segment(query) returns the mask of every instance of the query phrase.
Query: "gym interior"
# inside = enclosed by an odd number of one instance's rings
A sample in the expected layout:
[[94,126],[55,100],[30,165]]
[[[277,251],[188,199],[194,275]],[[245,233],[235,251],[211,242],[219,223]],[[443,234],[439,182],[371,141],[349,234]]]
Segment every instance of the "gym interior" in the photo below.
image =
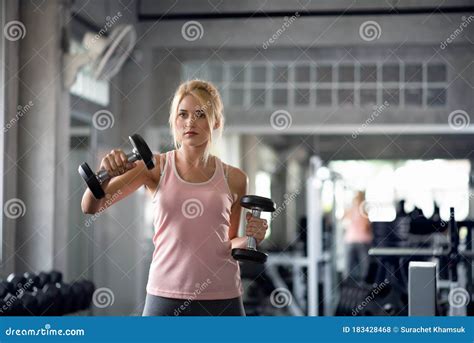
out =
[[[84,162],[93,172],[94,183],[102,157],[116,148],[140,160],[145,145],[155,154],[175,150],[169,119],[171,102],[179,84],[194,79],[209,81],[218,89],[224,105],[225,126],[221,137],[214,142],[211,153],[248,176],[248,194],[272,199],[274,207],[256,210],[268,223],[265,238],[256,249],[267,261],[232,261],[239,265],[243,304],[246,316],[468,316],[474,314],[472,247],[474,223],[474,130],[470,122],[474,109],[474,4],[471,0],[333,1],[258,1],[47,0],[5,0],[0,7],[3,34],[0,43],[0,114],[3,124],[0,143],[2,221],[0,227],[0,291],[1,315],[142,316],[149,270],[154,254],[153,205],[144,186],[97,214],[85,214],[80,203],[86,188]],[[239,236],[245,236],[245,207],[241,215]]]

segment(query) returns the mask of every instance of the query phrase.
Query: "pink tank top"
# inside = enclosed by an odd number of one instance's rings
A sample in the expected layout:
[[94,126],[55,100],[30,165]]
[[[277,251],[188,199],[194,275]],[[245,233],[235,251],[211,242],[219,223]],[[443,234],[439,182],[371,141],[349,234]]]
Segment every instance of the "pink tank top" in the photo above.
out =
[[153,237],[154,249],[146,290],[149,294],[170,298],[206,300],[228,299],[241,296],[243,292],[240,276],[239,264],[231,257],[231,243],[228,235],[233,198],[226,180],[222,162],[217,157],[214,175],[207,181],[200,183],[192,183],[182,180],[176,169],[175,160],[175,150],[166,153],[159,184],[152,199],[154,215],[154,233]]
[[373,238],[372,231],[367,228],[368,223],[368,219],[361,215],[359,207],[352,207],[350,210],[350,222],[347,228],[345,235],[345,239],[346,243],[371,243]]

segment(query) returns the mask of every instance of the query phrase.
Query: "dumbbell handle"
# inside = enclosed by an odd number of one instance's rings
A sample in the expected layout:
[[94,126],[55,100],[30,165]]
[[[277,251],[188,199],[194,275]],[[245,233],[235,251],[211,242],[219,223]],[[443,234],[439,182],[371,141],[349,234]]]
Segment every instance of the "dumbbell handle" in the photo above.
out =
[[[257,244],[256,239],[252,236],[247,236],[247,249],[252,250],[256,250]],[[256,218],[260,218],[261,212],[261,210],[257,208],[253,208],[252,211],[252,216]]]
[[[112,177],[108,174],[107,170],[103,169],[100,169],[96,174],[98,180],[101,184]],[[128,163],[132,163],[140,159],[139,157],[138,150],[137,152],[134,148],[133,151],[130,153],[126,155]]]

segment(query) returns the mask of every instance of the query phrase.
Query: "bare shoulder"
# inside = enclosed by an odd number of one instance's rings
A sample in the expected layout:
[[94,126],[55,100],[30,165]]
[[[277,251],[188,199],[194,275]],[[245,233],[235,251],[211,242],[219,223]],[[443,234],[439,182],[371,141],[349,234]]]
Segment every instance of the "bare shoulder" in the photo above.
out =
[[246,173],[240,169],[236,167],[230,166],[232,165],[227,165],[228,171],[228,179],[229,187],[234,195],[234,193],[236,193],[241,195],[247,191],[248,181],[248,177]]
[[155,167],[152,169],[148,169],[145,165],[143,161],[138,161],[140,162],[139,166],[146,172],[148,176],[146,185],[150,190],[154,191],[159,183],[160,179],[161,164],[165,161],[165,153],[155,153],[153,154],[155,161]]

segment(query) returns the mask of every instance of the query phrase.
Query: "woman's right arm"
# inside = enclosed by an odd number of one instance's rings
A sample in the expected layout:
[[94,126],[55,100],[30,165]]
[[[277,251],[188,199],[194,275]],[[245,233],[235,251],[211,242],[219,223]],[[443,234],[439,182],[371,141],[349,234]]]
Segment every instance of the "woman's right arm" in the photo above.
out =
[[[103,199],[96,199],[93,195],[91,191],[87,188],[83,196],[81,204],[81,209],[84,214],[94,214],[101,210],[101,211],[124,198],[139,188],[144,185],[150,188],[157,184],[157,180],[155,180],[151,170],[148,170],[143,161],[140,160],[133,163],[128,163],[125,153],[121,149],[113,150],[102,159],[99,169],[105,169],[113,178],[106,181],[101,185],[106,195]],[[159,158],[155,158],[155,168],[160,168],[159,163]]]

